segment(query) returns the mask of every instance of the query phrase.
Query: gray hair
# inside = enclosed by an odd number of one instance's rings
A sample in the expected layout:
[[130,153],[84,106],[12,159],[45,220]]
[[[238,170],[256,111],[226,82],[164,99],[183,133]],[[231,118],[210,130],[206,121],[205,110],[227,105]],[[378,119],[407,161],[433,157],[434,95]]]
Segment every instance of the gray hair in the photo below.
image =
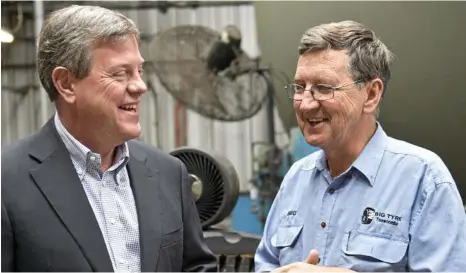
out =
[[74,77],[81,79],[87,76],[90,71],[92,63],[92,52],[94,48],[105,42],[114,42],[122,40],[133,34],[139,43],[141,38],[139,32],[133,21],[121,14],[98,6],[83,6],[73,5],[53,12],[47,18],[44,23],[37,42],[37,67],[40,80],[51,101],[55,101],[58,95],[58,93],[52,81],[52,72],[57,66],[62,66],[70,70]]
[[305,53],[328,49],[343,50],[347,49],[349,58],[349,64],[348,71],[354,80],[362,80],[366,81],[378,77],[383,81],[384,88],[382,94],[384,94],[391,75],[390,68],[394,59],[394,54],[376,37],[374,32],[361,23],[350,21],[341,21],[343,22],[324,24],[308,29],[303,35],[298,49],[300,55]]

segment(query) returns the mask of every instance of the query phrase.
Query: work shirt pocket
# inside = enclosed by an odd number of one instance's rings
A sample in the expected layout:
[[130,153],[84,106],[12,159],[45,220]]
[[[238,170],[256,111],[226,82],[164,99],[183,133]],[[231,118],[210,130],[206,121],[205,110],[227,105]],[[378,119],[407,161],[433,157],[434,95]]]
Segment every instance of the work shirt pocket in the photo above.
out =
[[271,243],[278,251],[278,255],[279,261],[281,266],[300,261],[302,254],[302,242],[299,238],[304,225],[301,224],[280,224],[277,229],[277,231],[271,239]]
[[366,271],[381,271],[385,272],[400,271],[406,271],[407,258],[406,254],[408,246],[408,242],[406,240],[399,238],[390,238],[388,235],[375,233],[368,233],[354,230],[347,233],[345,233],[342,242],[342,254],[339,266],[359,272]]

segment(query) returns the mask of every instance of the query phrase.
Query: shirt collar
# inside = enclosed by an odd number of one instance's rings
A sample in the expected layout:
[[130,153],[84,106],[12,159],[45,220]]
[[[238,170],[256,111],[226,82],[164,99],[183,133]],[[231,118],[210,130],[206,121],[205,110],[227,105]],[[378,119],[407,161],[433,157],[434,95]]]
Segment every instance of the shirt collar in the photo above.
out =
[[353,167],[357,169],[363,174],[364,174],[372,186],[374,184],[376,176],[380,166],[384,152],[385,152],[388,141],[388,137],[380,125],[377,121],[377,127],[376,131],[370,140],[356,160],[352,165]]
[[[57,113],[56,113],[54,117],[54,121],[56,129],[69,152],[71,158],[75,167],[81,170],[84,175],[87,163],[91,157],[95,157],[100,158],[99,154],[94,153],[71,135],[63,125]],[[119,166],[113,166],[108,170],[119,169],[129,160],[129,150],[126,142],[116,147],[116,155],[114,163]]]
[[[382,127],[378,121],[376,131],[357,158],[350,167],[349,169],[355,168],[361,172],[367,179],[372,187],[373,185],[378,171],[388,142],[388,137],[382,128]],[[317,157],[316,164],[317,170],[322,171],[328,168],[326,154],[321,150],[320,153]]]

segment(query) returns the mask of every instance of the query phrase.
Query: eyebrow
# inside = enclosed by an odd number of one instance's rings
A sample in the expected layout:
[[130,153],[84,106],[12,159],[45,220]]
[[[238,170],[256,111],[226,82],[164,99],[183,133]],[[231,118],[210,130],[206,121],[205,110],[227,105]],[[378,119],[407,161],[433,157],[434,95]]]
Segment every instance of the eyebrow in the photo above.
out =
[[329,75],[317,75],[319,76],[305,77],[295,77],[294,79],[294,83],[301,83],[309,81],[313,83],[318,83],[316,84],[323,83],[335,83],[339,82],[339,79],[336,77]]
[[[119,63],[121,64],[117,64],[112,66],[108,68],[108,70],[112,70],[122,67],[131,67],[135,66],[131,63]],[[143,59],[141,59],[140,62],[141,63],[137,65],[139,66],[143,66],[146,61]]]

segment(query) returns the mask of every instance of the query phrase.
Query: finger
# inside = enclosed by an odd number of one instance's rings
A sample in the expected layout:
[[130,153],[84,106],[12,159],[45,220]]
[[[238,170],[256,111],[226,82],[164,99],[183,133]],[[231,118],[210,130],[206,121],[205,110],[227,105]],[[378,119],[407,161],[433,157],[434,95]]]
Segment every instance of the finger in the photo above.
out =
[[304,262],[310,264],[316,265],[318,264],[320,260],[318,251],[316,249],[312,249],[307,257]]

